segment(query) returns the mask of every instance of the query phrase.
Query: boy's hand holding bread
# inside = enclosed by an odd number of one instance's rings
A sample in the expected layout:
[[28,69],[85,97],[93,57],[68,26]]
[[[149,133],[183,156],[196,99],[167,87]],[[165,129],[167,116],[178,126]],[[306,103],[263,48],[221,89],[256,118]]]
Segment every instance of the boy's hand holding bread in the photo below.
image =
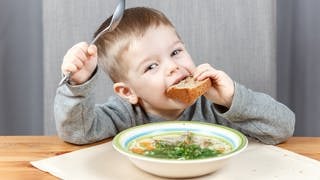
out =
[[179,83],[168,88],[166,92],[167,96],[172,98],[177,99],[184,103],[189,104],[193,103],[198,97],[204,94],[211,101],[216,104],[230,108],[232,103],[234,92],[234,82],[225,72],[214,69],[211,65],[207,64],[200,64],[193,73],[193,77],[189,77]]

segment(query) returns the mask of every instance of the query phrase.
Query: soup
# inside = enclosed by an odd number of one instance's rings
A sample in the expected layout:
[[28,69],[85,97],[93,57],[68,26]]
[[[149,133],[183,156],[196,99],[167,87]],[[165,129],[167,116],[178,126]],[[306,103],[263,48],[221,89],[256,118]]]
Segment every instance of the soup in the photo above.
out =
[[200,159],[218,156],[226,153],[231,152],[232,148],[231,144],[218,138],[197,134],[190,132],[177,132],[175,133],[165,134],[154,136],[147,136],[139,138],[133,141],[129,145],[129,150],[134,153],[150,157],[166,159],[189,160],[196,159]]

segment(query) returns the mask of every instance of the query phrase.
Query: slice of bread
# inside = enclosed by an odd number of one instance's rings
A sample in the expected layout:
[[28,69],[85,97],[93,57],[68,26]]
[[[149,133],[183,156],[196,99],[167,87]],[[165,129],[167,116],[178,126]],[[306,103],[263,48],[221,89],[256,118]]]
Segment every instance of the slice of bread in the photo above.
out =
[[204,80],[200,81],[196,81],[193,77],[190,76],[185,79],[181,81],[177,84],[170,86],[166,91],[166,95],[171,98],[179,100],[184,103],[189,104],[193,103],[197,98],[205,93],[211,86],[211,80],[208,78]]

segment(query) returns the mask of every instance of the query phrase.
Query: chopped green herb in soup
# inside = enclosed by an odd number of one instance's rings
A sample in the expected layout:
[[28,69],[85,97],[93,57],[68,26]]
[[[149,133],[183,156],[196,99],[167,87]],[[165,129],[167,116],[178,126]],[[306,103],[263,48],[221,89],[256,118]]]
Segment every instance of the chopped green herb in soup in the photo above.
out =
[[199,135],[189,132],[183,133],[168,134],[157,136],[147,137],[141,138],[136,140],[131,143],[129,148],[132,152],[143,155],[156,158],[185,160],[200,159],[218,156],[218,155],[230,152],[232,150],[232,146],[226,142],[220,139]]

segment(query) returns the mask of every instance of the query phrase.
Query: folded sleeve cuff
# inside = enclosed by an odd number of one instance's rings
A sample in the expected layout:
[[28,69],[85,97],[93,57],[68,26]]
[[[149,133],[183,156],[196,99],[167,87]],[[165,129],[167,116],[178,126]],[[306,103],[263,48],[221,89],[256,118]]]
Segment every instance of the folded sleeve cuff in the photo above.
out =
[[98,76],[98,69],[96,69],[93,74],[91,78],[89,80],[82,84],[78,85],[72,85],[68,83],[64,83],[61,87],[58,88],[59,91],[59,89],[67,96],[87,96],[92,90],[95,86],[97,82]]

